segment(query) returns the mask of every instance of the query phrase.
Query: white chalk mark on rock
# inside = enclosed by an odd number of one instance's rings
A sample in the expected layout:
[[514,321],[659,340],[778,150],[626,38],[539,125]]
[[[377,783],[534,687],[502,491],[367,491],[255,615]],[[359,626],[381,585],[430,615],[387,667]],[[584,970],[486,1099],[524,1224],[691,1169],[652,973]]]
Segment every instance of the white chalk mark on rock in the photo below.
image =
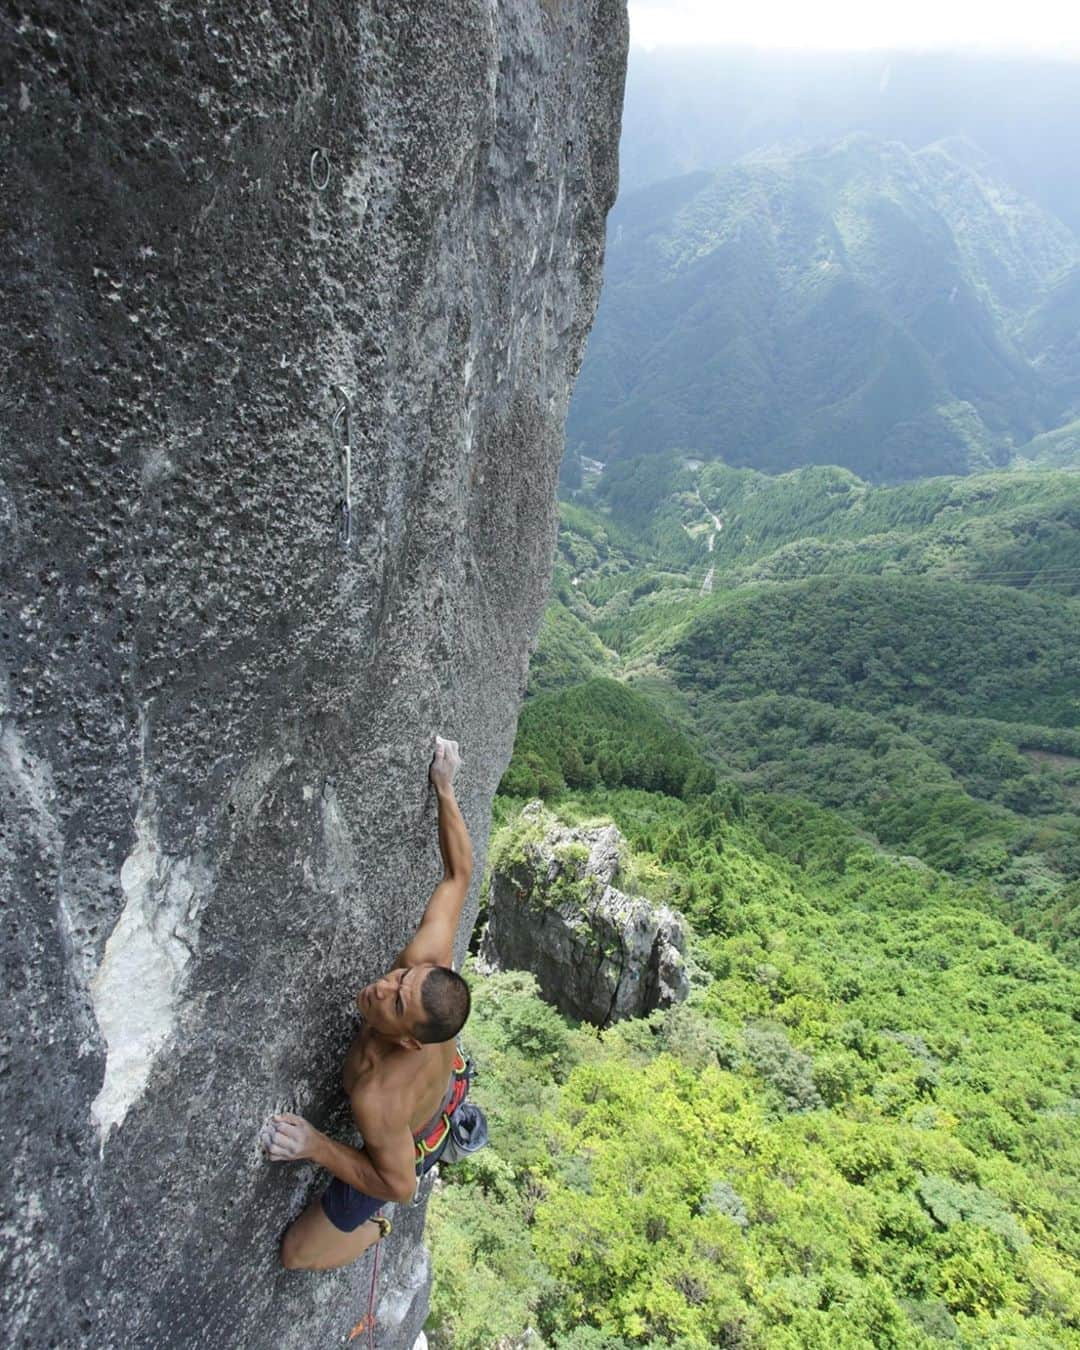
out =
[[144,1092],[154,1064],[174,1030],[188,965],[198,933],[199,913],[212,881],[201,857],[173,857],[162,852],[158,836],[158,814],[153,794],[147,785],[146,752],[147,726],[143,719],[143,792],[136,820],[136,844],[122,865],[120,880],[125,899],[124,909],[106,944],[101,963],[89,986],[99,1029],[108,1049],[104,1079],[90,1110],[104,1150],[111,1128],[122,1124],[129,1109]]

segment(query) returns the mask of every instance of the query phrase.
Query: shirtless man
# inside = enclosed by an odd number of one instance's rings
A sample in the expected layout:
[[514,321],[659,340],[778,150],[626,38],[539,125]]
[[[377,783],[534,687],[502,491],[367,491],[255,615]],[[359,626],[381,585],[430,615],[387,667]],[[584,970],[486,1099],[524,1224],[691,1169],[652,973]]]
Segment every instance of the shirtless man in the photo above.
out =
[[[437,737],[429,777],[438,797],[438,830],[445,875],[434,890],[414,938],[396,959],[394,969],[360,991],[355,1000],[365,1022],[347,1053],[342,1078],[364,1146],[358,1149],[332,1140],[298,1116],[284,1113],[270,1118],[261,1139],[271,1161],[287,1163],[309,1158],[332,1173],[334,1179],[321,1198],[311,1203],[283,1235],[280,1255],[288,1269],[331,1269],[350,1263],[382,1235],[383,1227],[371,1217],[387,1202],[411,1202],[417,1187],[415,1139],[426,1135],[446,1105],[449,1085],[453,1086],[457,1035],[469,1014],[469,988],[452,968],[454,942],[472,873],[472,846],[453,792],[453,777],[461,762],[457,743]],[[425,1161],[424,1171],[437,1160],[438,1151]]]

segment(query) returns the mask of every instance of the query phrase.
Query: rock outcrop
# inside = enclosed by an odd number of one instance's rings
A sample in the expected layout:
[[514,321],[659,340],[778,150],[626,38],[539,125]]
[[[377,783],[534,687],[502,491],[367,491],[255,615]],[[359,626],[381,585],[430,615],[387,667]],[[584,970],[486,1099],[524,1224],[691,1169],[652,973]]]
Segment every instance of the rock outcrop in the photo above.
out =
[[[277,1236],[317,1185],[311,1169],[269,1167],[256,1144],[266,1114],[286,1106],[344,1132],[339,1072],[354,990],[384,969],[416,923],[439,870],[427,768],[436,729],[460,740],[466,763],[460,797],[483,864],[491,796],[509,757],[527,665],[550,577],[564,414],[598,293],[605,215],[613,199],[627,25],[623,0],[332,0],[259,6],[42,1],[20,7],[5,32],[2,146],[5,329],[0,474],[3,568],[0,886],[3,907],[1,1315],[8,1345],[284,1349],[341,1343],[365,1307],[367,1267],[326,1275],[285,1274],[276,1264]],[[425,1316],[428,1280],[420,1209],[399,1212],[380,1278],[380,1347],[410,1346]],[[350,538],[340,539],[343,498],[351,501]]]
[[641,1016],[685,999],[690,989],[683,958],[687,930],[676,912],[615,888],[621,869],[622,836],[614,825],[574,828],[563,827],[537,801],[523,808],[521,820],[492,861],[487,922],[480,957],[491,966],[532,971],[543,996],[564,1014],[602,1027],[623,1018]]

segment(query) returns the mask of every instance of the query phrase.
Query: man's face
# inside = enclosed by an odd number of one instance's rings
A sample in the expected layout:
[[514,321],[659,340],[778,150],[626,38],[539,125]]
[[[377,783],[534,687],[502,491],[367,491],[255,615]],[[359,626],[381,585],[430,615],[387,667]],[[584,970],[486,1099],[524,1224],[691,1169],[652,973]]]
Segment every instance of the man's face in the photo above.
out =
[[392,1040],[415,1042],[414,1028],[427,1020],[421,997],[421,987],[432,965],[427,964],[413,967],[395,969],[362,989],[356,997],[356,1004],[367,1025],[380,1034]]

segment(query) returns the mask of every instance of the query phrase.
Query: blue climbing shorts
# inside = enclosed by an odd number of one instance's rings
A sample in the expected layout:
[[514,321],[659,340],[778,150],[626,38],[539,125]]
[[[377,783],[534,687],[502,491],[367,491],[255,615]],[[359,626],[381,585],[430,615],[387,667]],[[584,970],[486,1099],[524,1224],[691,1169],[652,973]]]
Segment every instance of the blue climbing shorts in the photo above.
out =
[[[322,1210],[331,1223],[342,1232],[351,1232],[378,1213],[389,1201],[375,1198],[352,1187],[335,1177],[321,1197]],[[439,1159],[443,1151],[440,1147],[435,1154],[427,1155],[417,1174],[418,1178],[426,1173]]]

